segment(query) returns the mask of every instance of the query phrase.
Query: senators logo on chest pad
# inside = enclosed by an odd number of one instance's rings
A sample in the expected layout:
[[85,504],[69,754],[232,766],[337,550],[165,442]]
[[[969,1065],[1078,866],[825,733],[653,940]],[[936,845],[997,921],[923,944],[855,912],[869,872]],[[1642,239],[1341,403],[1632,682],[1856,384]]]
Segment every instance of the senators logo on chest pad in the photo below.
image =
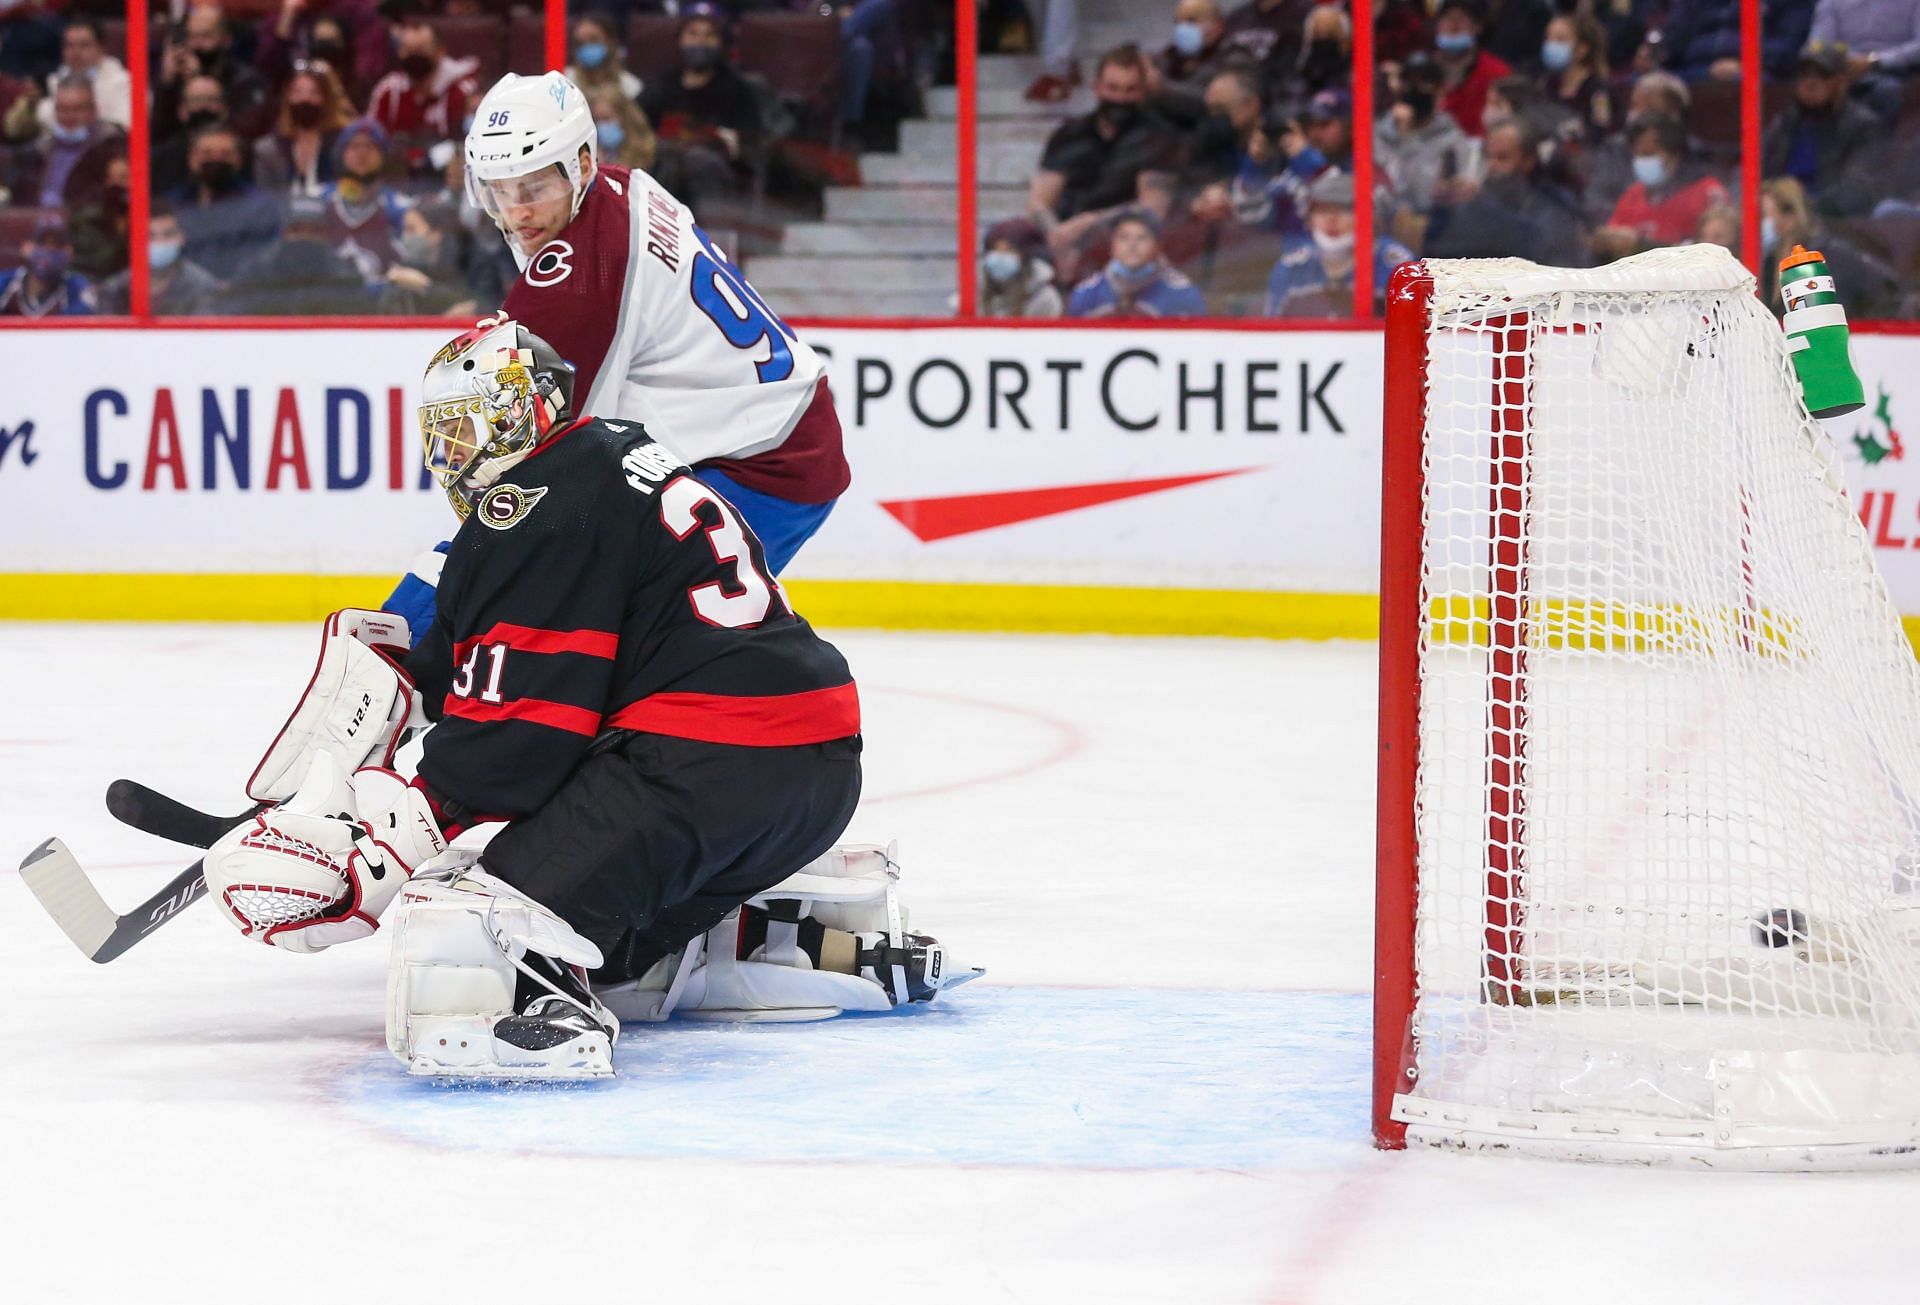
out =
[[527,488],[511,484],[502,484],[489,489],[478,501],[474,515],[483,525],[496,530],[508,530],[524,519],[547,492],[548,487]]

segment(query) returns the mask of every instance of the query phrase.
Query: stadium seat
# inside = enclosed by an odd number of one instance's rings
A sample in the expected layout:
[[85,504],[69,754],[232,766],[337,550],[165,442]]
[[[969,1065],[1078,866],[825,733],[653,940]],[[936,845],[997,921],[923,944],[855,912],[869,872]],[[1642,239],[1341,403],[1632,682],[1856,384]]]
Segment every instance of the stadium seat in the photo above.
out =
[[514,12],[509,21],[506,70],[523,75],[537,75],[545,70],[545,15],[538,12]]
[[106,53],[124,64],[126,56],[126,21],[122,18],[100,19],[100,32],[102,45]]
[[834,17],[806,14],[751,13],[742,17],[737,30],[736,63],[742,71],[760,76],[775,95],[797,111],[800,134],[820,139],[830,138],[836,124],[840,85],[840,23]]
[[437,16],[431,21],[449,55],[462,59],[478,59],[478,66],[474,75],[480,93],[484,93],[507,69],[506,24],[499,16]]
[[679,66],[678,43],[679,19],[663,14],[634,14],[629,19],[626,38],[626,66],[646,84],[671,75]]

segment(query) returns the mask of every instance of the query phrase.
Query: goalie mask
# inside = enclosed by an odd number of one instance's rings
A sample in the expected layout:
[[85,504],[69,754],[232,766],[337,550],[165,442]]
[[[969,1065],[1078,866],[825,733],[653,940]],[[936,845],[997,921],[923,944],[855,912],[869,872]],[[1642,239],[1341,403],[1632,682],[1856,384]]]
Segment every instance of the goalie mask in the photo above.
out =
[[457,513],[464,521],[480,495],[556,430],[571,406],[574,371],[549,344],[513,320],[498,318],[485,321],[442,347],[427,367],[418,415],[427,465],[444,488]]

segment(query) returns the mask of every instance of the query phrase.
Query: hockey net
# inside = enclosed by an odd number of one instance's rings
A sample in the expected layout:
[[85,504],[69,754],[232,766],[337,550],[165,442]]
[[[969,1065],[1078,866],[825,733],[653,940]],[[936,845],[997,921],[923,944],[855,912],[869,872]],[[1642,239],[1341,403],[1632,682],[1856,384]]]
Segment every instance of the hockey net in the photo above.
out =
[[1381,742],[1375,1124],[1379,1142],[1520,1148],[1580,1157],[1791,1167],[1920,1162],[1920,673],[1846,494],[1834,448],[1803,406],[1780,329],[1754,296],[1752,278],[1723,249],[1661,250],[1594,271],[1547,269],[1515,260],[1431,261],[1401,269],[1389,298],[1382,602]]

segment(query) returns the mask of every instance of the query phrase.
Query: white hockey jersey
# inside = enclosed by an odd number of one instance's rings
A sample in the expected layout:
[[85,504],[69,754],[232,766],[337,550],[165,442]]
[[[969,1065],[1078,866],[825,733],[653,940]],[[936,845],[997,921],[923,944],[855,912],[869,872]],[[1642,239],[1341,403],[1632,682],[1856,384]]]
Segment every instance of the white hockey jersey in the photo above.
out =
[[505,300],[504,311],[548,341],[576,369],[575,414],[641,421],[652,435],[694,466],[715,465],[744,486],[796,502],[821,503],[837,497],[849,483],[839,424],[819,357],[779,318],[693,220],[691,212],[646,172],[603,166],[570,225],[531,259]]

